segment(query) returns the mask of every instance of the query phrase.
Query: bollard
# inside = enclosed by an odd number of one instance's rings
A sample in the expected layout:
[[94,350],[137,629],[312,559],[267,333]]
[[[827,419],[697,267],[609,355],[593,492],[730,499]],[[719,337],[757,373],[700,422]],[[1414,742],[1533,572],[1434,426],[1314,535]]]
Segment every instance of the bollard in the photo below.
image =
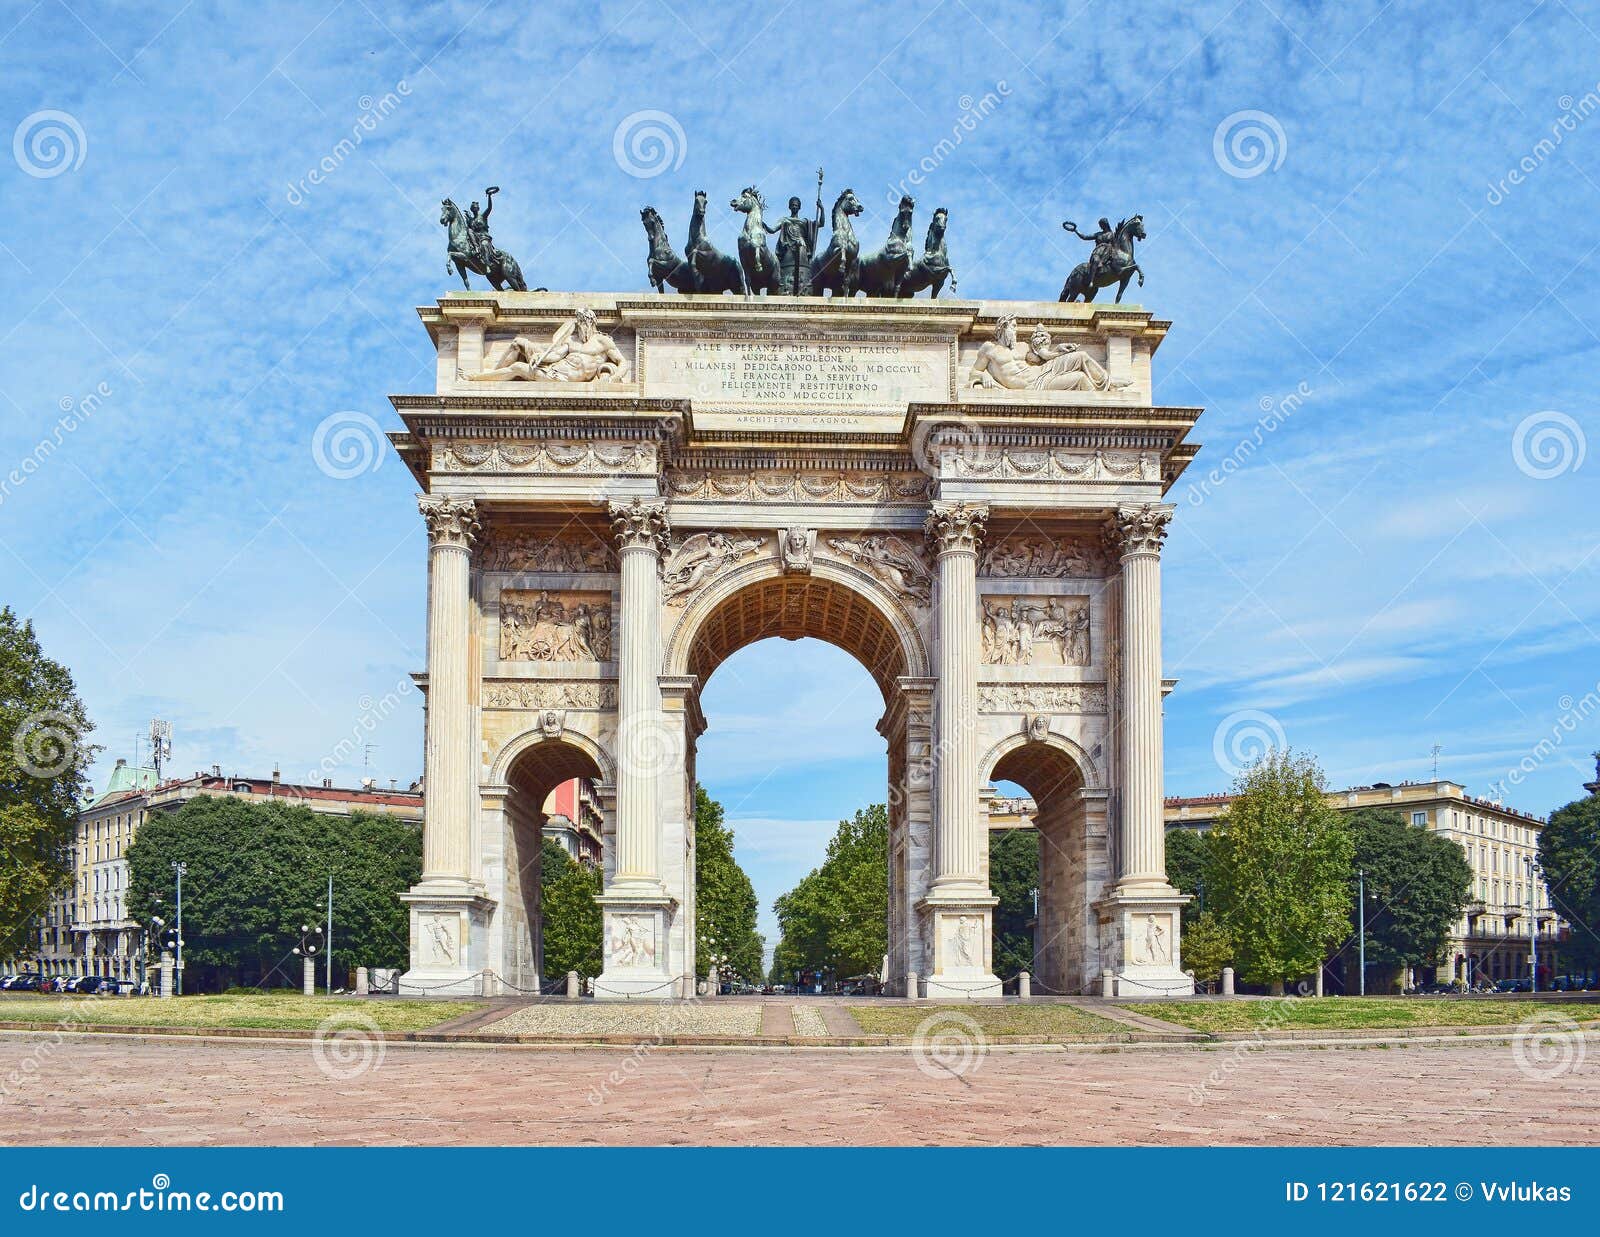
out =
[[918,976],[916,972],[912,972],[907,974],[906,987],[906,998],[912,1000],[918,1000],[920,995]]
[[714,963],[708,967],[705,995],[709,997],[716,997],[719,993],[720,986],[718,969]]
[[566,980],[566,996],[570,999],[580,998],[580,979],[577,971],[572,970],[567,973]]
[[315,961],[310,957],[303,957],[302,989],[303,995],[310,997],[315,995]]
[[159,972],[159,996],[164,999],[171,998],[173,993],[175,968],[173,955],[171,951],[163,950],[160,955]]
[[1235,988],[1234,969],[1230,967],[1224,967],[1221,972],[1221,995],[1226,996],[1235,996]]
[[1324,996],[1324,974],[1322,966],[1320,964],[1316,972],[1315,991],[1315,996],[1320,998]]
[[369,969],[365,967],[357,967],[355,974],[355,995],[363,997],[370,995]]
[[1101,996],[1105,999],[1111,999],[1116,995],[1115,988],[1115,977],[1113,972],[1109,970],[1102,971],[1101,984],[1102,989]]
[[1031,998],[1031,975],[1026,971],[1022,971],[1018,977],[1018,996],[1022,999],[1027,999]]

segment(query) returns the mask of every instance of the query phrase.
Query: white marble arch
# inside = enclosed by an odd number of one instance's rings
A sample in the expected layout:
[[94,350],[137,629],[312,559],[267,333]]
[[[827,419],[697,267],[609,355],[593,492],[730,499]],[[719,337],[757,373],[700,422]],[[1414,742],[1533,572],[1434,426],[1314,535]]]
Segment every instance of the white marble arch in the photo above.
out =
[[[612,827],[615,767],[612,753],[594,737],[564,723],[547,729],[534,725],[509,738],[494,755],[479,788],[478,849],[483,861],[482,878],[494,905],[487,924],[489,972],[499,980],[498,986],[514,996],[538,992],[543,972],[542,927],[538,902],[544,799],[557,784],[572,777],[586,777],[595,782],[607,832]],[[529,715],[537,722],[541,712]]]
[[1102,968],[1101,937],[1095,904],[1115,887],[1109,843],[1107,812],[1108,795],[1104,773],[1089,753],[1075,740],[1052,730],[1037,736],[1021,731],[992,744],[980,761],[981,784],[988,785],[998,778],[1020,784],[1035,801],[1034,827],[1039,834],[1040,866],[1034,948],[1033,988],[1040,993],[1080,994],[1094,991]]

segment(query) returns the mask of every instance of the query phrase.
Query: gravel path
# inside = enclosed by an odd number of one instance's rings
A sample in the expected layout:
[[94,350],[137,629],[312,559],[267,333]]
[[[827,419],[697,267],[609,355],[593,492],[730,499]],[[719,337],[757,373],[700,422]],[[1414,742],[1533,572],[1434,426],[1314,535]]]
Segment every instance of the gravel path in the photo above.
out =
[[761,1008],[758,1004],[710,1002],[696,1003],[678,1001],[584,1002],[569,1004],[542,1004],[525,1006],[505,1018],[479,1028],[483,1033],[515,1035],[683,1035],[758,1036],[761,1028]]
[[793,1012],[797,1033],[801,1036],[827,1036],[831,1034],[822,1015],[814,1005],[795,1005]]

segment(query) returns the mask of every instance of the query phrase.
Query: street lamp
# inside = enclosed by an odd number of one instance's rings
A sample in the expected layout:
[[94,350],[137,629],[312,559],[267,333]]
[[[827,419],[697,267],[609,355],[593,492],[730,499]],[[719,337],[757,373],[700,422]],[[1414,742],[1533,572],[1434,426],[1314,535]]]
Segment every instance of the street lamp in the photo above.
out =
[[184,967],[182,955],[183,940],[182,935],[183,899],[182,882],[188,868],[185,861],[173,861],[171,866],[176,874],[176,906],[175,941],[176,949],[175,962],[177,994],[181,996],[183,992],[183,979]]
[[1358,891],[1359,975],[1359,994],[1364,997],[1366,993],[1365,960],[1365,913],[1364,870],[1358,869]]
[[1538,992],[1538,934],[1539,930],[1537,884],[1538,877],[1542,874],[1542,868],[1532,856],[1525,856],[1528,876],[1528,899],[1530,923],[1530,991]]

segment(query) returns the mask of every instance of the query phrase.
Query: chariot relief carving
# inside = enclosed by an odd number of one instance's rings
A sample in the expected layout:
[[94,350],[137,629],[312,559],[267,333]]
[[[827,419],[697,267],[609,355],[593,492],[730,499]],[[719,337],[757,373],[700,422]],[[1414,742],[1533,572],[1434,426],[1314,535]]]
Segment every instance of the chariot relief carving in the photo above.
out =
[[1087,601],[1080,599],[986,596],[980,600],[983,662],[992,665],[1087,665],[1089,660],[1089,617]]
[[500,601],[500,656],[502,660],[604,662],[612,660],[612,619],[609,593],[552,593],[547,591],[503,590]]
[[978,569],[980,575],[995,577],[1070,578],[1094,577],[1106,574],[1107,558],[1100,545],[1019,535],[998,540],[984,551]]

